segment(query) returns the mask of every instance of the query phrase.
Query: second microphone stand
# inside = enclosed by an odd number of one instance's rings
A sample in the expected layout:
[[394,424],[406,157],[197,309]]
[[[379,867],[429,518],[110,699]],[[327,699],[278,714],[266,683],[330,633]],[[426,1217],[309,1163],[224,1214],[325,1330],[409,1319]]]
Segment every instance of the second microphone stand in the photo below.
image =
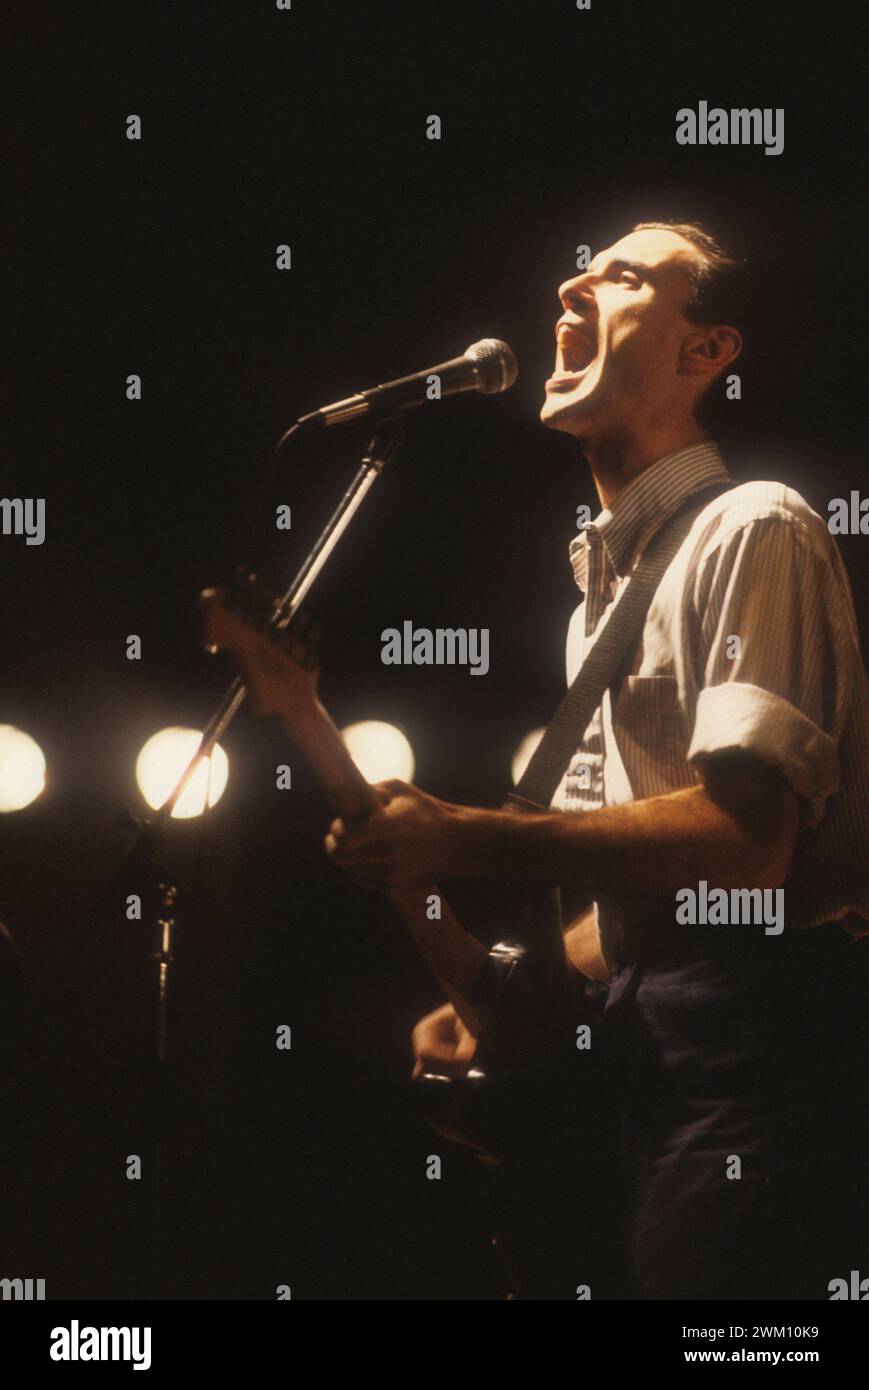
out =
[[[134,881],[141,898],[144,918],[150,923],[151,958],[156,964],[156,1035],[154,1057],[158,1068],[154,1114],[154,1220],[155,1283],[161,1283],[163,1212],[166,1177],[164,1142],[169,1099],[168,1074],[170,1058],[170,1008],[175,959],[174,950],[180,890],[173,874],[157,861],[166,841],[172,812],[203,761],[207,760],[245,701],[247,691],[242,677],[234,677],[204,730],[197,748],[169,796],[152,818],[143,821],[126,811],[118,818],[123,824],[136,826],[137,838],[107,897],[114,897],[119,886]],[[285,628],[299,609],[373,485],[398,452],[404,437],[405,423],[403,417],[385,420],[369,443],[355,475],[301,567],[278,602],[271,617],[270,626],[277,630]],[[282,440],[281,445],[295,433],[292,428]]]

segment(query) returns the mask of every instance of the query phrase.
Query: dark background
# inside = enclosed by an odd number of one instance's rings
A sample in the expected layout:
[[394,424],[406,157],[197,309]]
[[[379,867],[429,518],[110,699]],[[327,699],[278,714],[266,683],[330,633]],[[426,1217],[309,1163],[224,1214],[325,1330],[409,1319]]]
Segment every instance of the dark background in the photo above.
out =
[[[701,218],[754,262],[754,311],[739,402],[717,402],[716,428],[735,476],[787,480],[825,517],[829,498],[868,487],[863,450],[865,239],[862,221],[857,6],[817,7],[599,0],[585,13],[568,0],[505,6],[466,0],[413,3],[191,3],[4,6],[7,290],[1,492],[46,499],[46,544],[0,540],[0,720],[26,728],[45,748],[51,780],[41,799],[0,823],[0,913],[22,944],[31,993],[25,1045],[10,1076],[1,1275],[46,1277],[49,1297],[271,1298],[281,1282],[298,1298],[473,1298],[498,1296],[469,1156],[433,1137],[416,1116],[406,1090],[412,1022],[440,1000],[436,987],[381,904],[344,883],[319,852],[328,816],[295,758],[293,792],[274,790],[274,767],[289,756],[279,733],[242,715],[227,737],[231,783],[208,823],[180,826],[172,853],[190,904],[179,942],[171,1116],[164,1159],[166,1242],[156,1261],[150,1239],[153,998],[146,937],[136,925],[92,912],[131,844],[114,813],[142,807],[132,772],[141,742],[165,724],[202,725],[228,673],[198,651],[195,593],[243,557],[252,501],[272,443],[293,418],[335,398],[454,355],[479,336],[503,336],[518,354],[521,380],[503,399],[468,399],[413,416],[403,454],[372,497],[309,604],[325,628],[322,695],[339,724],[373,716],[401,724],[414,746],[419,785],[451,800],[498,804],[520,736],[549,717],[562,687],[565,624],[578,598],[565,557],[578,504],[595,498],[576,446],[537,423],[561,281],[575,272],[576,245],[606,246],[639,218]],[[350,477],[367,436],[350,430],[286,455],[268,502],[292,505],[293,530],[259,551],[273,581],[292,575]],[[379,632],[408,618],[418,626],[489,627],[492,669],[383,667]],[[785,150],[676,146],[675,111],[698,103],[785,108]],[[866,631],[866,537],[841,540]],[[129,1153],[144,1155],[146,1181],[125,1180]],[[425,1180],[427,1154],[444,1156],[443,1181]],[[124,399],[129,373],[143,376],[142,402]],[[127,634],[142,636],[143,660],[125,660]],[[292,1052],[274,1048],[279,1023],[292,1025]],[[293,270],[275,269],[275,247],[291,244]],[[129,113],[143,118],[141,142],[124,138]],[[444,122],[439,144],[424,137],[430,113]]]

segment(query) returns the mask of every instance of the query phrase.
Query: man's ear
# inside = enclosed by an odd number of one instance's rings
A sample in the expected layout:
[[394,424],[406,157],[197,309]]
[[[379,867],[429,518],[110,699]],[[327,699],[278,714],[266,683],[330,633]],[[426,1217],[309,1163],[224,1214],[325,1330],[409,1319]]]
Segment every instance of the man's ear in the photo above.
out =
[[739,355],[742,349],[742,336],[733,326],[722,325],[694,331],[684,339],[680,349],[677,367],[678,375],[700,378],[710,382],[728,367]]

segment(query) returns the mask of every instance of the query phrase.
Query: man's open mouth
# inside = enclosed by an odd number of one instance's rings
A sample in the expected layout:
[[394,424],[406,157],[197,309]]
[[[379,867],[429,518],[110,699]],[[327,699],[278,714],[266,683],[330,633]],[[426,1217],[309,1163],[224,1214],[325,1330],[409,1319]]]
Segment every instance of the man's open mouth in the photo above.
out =
[[563,325],[558,330],[557,339],[556,366],[550,381],[570,380],[583,373],[591,364],[597,353],[597,336],[590,327],[574,325]]

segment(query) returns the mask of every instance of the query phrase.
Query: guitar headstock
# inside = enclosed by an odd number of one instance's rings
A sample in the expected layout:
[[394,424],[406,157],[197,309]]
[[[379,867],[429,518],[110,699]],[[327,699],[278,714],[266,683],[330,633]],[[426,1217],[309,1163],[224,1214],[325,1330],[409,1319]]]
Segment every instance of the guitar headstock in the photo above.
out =
[[254,712],[258,717],[277,713],[291,719],[316,702],[320,628],[307,614],[298,613],[288,625],[273,625],[272,618],[277,605],[254,574],[243,574],[231,587],[203,589],[199,601],[203,622],[203,643],[210,652],[226,651],[233,655],[242,669]]

